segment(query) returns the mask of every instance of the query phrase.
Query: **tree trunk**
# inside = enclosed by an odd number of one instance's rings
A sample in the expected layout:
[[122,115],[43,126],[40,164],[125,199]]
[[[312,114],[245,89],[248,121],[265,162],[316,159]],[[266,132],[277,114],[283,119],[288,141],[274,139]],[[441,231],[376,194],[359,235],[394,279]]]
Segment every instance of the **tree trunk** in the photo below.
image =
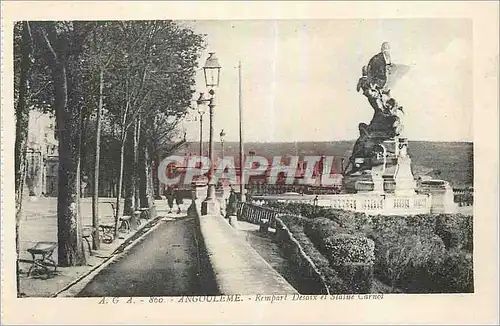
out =
[[149,208],[149,218],[153,218],[156,217],[156,209],[154,199],[153,177],[151,169],[151,163],[150,154],[147,146],[146,145],[145,152],[145,158],[146,166],[145,164],[146,186],[146,190],[147,206],[143,206]]
[[[154,187],[155,191],[155,198],[157,199],[161,199],[162,191],[161,184],[158,177],[156,176],[153,180]],[[158,169],[160,164],[160,159],[158,154],[156,154],[154,160],[156,173],[158,173]]]
[[119,217],[120,208],[120,204],[122,193],[123,176],[124,166],[124,159],[125,143],[125,139],[121,141],[120,152],[120,158],[119,179],[117,187],[118,188],[116,196],[116,207],[115,218],[114,233],[114,237],[117,238],[118,237]]
[[[59,129],[59,160],[58,181],[59,185],[57,210],[58,220],[58,262],[61,267],[86,265],[86,261],[83,246],[79,214],[80,184],[80,119],[81,112],[78,107],[78,98],[76,90],[76,83],[78,76],[77,71],[68,72],[68,62],[64,56],[57,59],[53,69],[55,93],[55,104],[57,124]],[[79,66],[75,64],[72,70]],[[73,95],[68,98],[68,94]]]
[[138,159],[139,157],[139,142],[141,134],[140,129],[141,131],[141,117],[139,116],[136,123],[134,142],[134,173],[135,195],[134,193],[135,199],[135,207],[136,211],[140,206],[140,201],[139,180],[139,173],[138,169],[139,165]]
[[[41,28],[43,39],[48,51],[55,91],[54,98],[54,106],[56,114],[56,123],[58,131],[59,151],[57,220],[58,224],[58,265],[62,267],[86,265],[86,261],[82,238],[81,224],[79,211],[80,189],[80,172],[81,118],[80,95],[77,87],[80,76],[79,70],[80,66],[78,53],[81,49],[82,38],[75,37],[69,32],[62,32],[58,37],[55,22],[38,23],[48,29]],[[82,27],[81,22],[75,22],[73,25],[75,36]]]
[[21,297],[20,286],[20,268],[19,264],[20,250],[20,242],[19,233],[20,221],[22,217],[22,203],[23,197],[24,179],[26,167],[26,154],[28,134],[29,114],[29,107],[27,101],[28,96],[29,80],[31,64],[31,57],[32,49],[31,44],[30,27],[27,21],[24,21],[22,34],[20,72],[19,98],[17,103],[15,115],[16,119],[15,159],[15,186],[16,196],[15,200],[16,208],[16,224],[15,228],[16,246],[16,272],[17,296]]
[[132,131],[132,129],[127,132],[127,137],[125,146],[124,163],[124,198],[124,206],[123,215],[128,216],[132,216],[135,209],[135,173],[134,165],[135,156],[134,149],[135,135],[135,127]]
[[146,159],[146,146],[147,146],[146,142],[145,137],[141,137],[140,139],[138,155],[138,163],[139,187],[140,207],[149,207],[148,199],[147,194],[147,183],[146,166],[148,163]]
[[99,89],[99,101],[96,122],[96,139],[95,148],[94,179],[94,186],[92,200],[92,247],[94,251],[100,249],[99,218],[99,211],[98,207],[99,201],[99,174],[100,152],[101,123],[101,119],[103,104],[103,96],[104,74],[104,70],[101,66],[99,77],[100,84]]

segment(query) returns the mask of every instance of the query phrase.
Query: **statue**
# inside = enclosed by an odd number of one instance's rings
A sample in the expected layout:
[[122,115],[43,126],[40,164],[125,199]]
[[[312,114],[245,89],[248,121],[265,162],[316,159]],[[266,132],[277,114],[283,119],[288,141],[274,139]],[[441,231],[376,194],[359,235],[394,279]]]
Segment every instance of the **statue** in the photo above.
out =
[[388,94],[390,90],[386,87],[388,83],[388,71],[393,65],[390,55],[390,47],[388,42],[384,42],[381,47],[381,52],[373,56],[370,60],[367,67],[367,76],[370,83],[374,88]]
[[[403,129],[402,116],[404,113],[403,107],[392,97],[390,88],[393,84],[398,74],[401,76],[408,70],[406,66],[394,64],[391,59],[390,52],[390,46],[388,42],[384,42],[381,47],[381,51],[372,57],[367,65],[362,68],[362,75],[359,79],[357,85],[356,90],[361,92],[367,98],[374,111],[372,119],[369,125],[362,123],[358,126],[360,131],[359,137],[354,145],[353,152],[345,169],[344,170],[344,175],[348,167],[351,167],[350,174],[359,170],[370,166],[370,159],[377,154],[376,152],[379,147],[374,145],[380,144],[386,140],[392,139],[400,135]],[[361,159],[365,163],[359,164],[355,164],[356,158]]]
[[352,154],[347,164],[344,168],[343,174],[351,166],[351,173],[358,171],[363,167],[365,162],[359,163],[355,162],[355,158],[361,158],[369,156],[373,148],[374,143],[370,140],[369,133],[368,125],[364,123],[360,123],[358,126],[359,133],[359,137],[355,143]]

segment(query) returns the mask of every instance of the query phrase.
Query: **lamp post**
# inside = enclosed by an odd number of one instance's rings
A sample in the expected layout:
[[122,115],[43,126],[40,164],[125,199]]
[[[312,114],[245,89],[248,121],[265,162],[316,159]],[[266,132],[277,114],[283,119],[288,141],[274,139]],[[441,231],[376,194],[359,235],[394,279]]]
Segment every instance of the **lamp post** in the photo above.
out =
[[246,202],[245,190],[244,179],[245,181],[244,164],[244,151],[243,128],[243,119],[242,96],[242,67],[241,62],[239,62],[238,69],[238,73],[239,95],[239,146],[240,154],[239,152],[240,184],[240,202]]
[[220,136],[221,148],[221,155],[223,161],[224,158],[224,138],[226,134],[225,135],[224,129],[222,129],[219,135]]
[[200,117],[200,136],[199,153],[200,157],[203,156],[203,116],[206,112],[205,107],[205,105],[204,105],[207,100],[204,95],[204,93],[200,93],[200,95],[198,99],[197,100],[197,107],[198,113]]
[[209,55],[203,68],[206,86],[209,90],[210,97],[208,101],[210,122],[209,123],[210,127],[209,132],[209,155],[210,165],[207,195],[206,199],[202,202],[201,213],[203,215],[219,214],[219,210],[215,196],[215,185],[212,179],[213,173],[214,151],[214,140],[213,119],[215,103],[215,92],[214,88],[218,87],[221,67],[214,52],[210,52]]

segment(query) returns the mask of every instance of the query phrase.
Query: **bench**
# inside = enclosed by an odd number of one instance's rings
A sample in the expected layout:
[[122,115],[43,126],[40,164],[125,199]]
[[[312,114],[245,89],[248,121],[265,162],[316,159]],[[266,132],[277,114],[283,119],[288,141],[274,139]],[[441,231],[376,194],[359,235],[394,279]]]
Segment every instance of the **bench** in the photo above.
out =
[[[103,243],[110,244],[114,239],[114,223],[116,210],[115,207],[115,203],[109,202],[99,202],[99,217],[100,223],[99,227],[100,237]],[[118,230],[130,232],[131,228],[130,223],[131,216],[120,216]],[[92,206],[91,202],[82,202],[81,209],[82,217],[88,218],[92,216]],[[92,235],[92,227],[88,226],[83,229],[83,238],[86,242],[88,246],[90,255],[92,255],[91,247],[90,243]]]
[[[100,224],[99,229],[101,234],[101,238],[103,242],[108,244],[114,241],[114,231],[115,225],[113,224]],[[130,232],[131,228],[130,226],[130,222],[131,216],[122,216],[119,218],[119,222],[118,231],[121,231]]]
[[57,243],[53,242],[38,242],[32,247],[26,250],[32,255],[33,262],[28,271],[27,276],[29,277],[33,271],[43,271],[46,275],[48,280],[50,276],[51,271],[50,271],[49,267],[53,267],[54,269],[52,272],[53,273],[57,271],[57,266],[56,262],[52,258],[53,252],[57,247]]
[[149,208],[147,207],[141,207],[143,208],[139,208],[138,210],[140,213],[140,218],[138,218],[138,221],[141,217],[142,218],[146,220],[148,220],[150,218],[149,213]]
[[130,232],[131,230],[130,219],[131,221],[131,216],[121,216],[120,218],[119,225],[119,229],[123,230],[127,232]]
[[92,254],[92,248],[90,242],[90,241],[92,234],[92,229],[90,228],[83,228],[82,232],[82,236],[83,238],[86,242],[88,247],[89,253],[91,256]]

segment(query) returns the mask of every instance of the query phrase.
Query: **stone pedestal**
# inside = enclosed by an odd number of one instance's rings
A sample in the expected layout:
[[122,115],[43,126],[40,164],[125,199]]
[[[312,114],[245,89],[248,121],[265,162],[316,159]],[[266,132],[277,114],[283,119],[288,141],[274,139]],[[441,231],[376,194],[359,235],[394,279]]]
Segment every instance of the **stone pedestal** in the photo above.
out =
[[371,172],[370,180],[357,180],[355,183],[355,189],[357,193],[362,193],[383,194],[384,192],[384,180],[382,176],[382,171],[378,171],[377,168],[373,168]]
[[397,196],[414,196],[416,193],[416,182],[411,170],[411,159],[407,153],[408,143],[407,138],[393,138],[395,139],[387,140],[378,145],[381,150],[378,150],[376,158],[372,158],[370,170],[361,172],[359,171],[354,174],[347,176],[348,182],[344,182],[344,189],[349,193],[393,194]]
[[356,193],[368,193],[373,192],[374,188],[374,185],[372,181],[364,180],[359,180],[355,182],[355,187]]
[[431,213],[447,213],[445,214],[457,213],[458,209],[458,205],[454,201],[454,195],[453,190],[447,181],[441,180],[430,180],[426,181],[421,181],[421,192],[431,194]]
[[384,192],[384,182],[383,175],[385,167],[386,166],[376,166],[372,168],[372,174],[373,192],[379,194],[383,194]]
[[394,178],[395,185],[394,186],[394,193],[399,196],[400,195],[415,195],[416,182],[411,171],[411,160],[408,155],[399,157]]

